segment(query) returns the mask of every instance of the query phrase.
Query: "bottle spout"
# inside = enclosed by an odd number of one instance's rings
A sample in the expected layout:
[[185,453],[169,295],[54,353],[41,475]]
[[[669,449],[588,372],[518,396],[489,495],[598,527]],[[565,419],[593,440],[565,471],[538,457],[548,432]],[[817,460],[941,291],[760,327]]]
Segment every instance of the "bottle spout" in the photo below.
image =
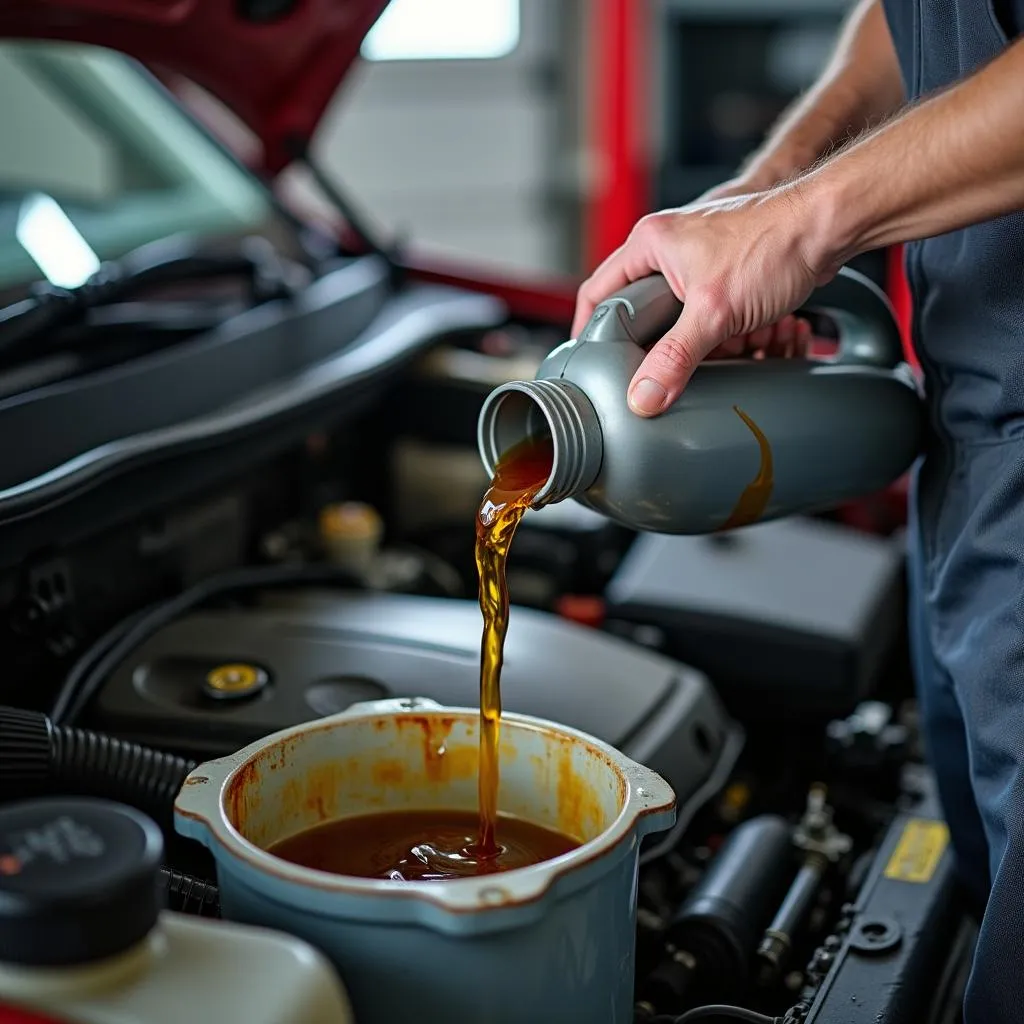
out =
[[485,470],[492,477],[500,457],[515,445],[530,438],[546,437],[551,439],[553,456],[551,473],[534,500],[534,507],[540,507],[570,498],[587,490],[597,477],[602,462],[602,437],[598,418],[590,402],[578,387],[564,380],[541,379],[530,381],[512,381],[499,386],[485,399],[478,421],[478,448]]

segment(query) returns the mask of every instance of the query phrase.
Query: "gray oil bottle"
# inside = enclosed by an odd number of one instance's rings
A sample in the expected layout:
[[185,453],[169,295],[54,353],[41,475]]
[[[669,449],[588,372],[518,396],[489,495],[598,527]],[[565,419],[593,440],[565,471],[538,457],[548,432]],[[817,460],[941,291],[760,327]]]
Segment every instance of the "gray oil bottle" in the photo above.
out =
[[913,372],[904,360],[898,327],[885,295],[866,277],[846,268],[812,295],[803,311],[825,315],[838,327],[838,352],[828,359],[727,360],[702,363],[675,404],[657,418],[641,419],[627,407],[626,389],[648,349],[679,316],[682,307],[660,274],[633,283],[598,306],[579,338],[559,346],[543,362],[534,380],[509,382],[496,388],[485,401],[478,424],[479,453],[489,474],[504,451],[530,436],[550,435],[555,453],[551,474],[535,500],[536,507],[572,498],[631,528],[659,533],[702,534],[787,515],[825,509],[887,487],[911,466],[921,447],[924,425],[923,404]]

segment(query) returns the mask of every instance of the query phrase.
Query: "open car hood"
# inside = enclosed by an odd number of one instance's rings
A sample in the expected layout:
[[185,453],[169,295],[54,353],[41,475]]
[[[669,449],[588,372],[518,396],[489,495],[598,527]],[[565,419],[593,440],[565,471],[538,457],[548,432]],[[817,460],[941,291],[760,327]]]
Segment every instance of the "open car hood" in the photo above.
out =
[[4,0],[0,5],[0,36],[60,40],[95,44],[124,52],[150,66],[185,76],[217,97],[257,135],[263,146],[264,171],[275,173],[292,160],[297,147],[307,142],[344,76],[358,56],[362,42],[389,0]]

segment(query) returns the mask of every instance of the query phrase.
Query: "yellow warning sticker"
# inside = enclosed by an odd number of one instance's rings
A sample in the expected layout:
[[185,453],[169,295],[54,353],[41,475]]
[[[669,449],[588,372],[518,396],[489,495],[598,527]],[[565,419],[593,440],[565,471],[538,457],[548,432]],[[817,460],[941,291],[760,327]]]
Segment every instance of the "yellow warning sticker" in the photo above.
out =
[[923,819],[911,819],[907,824],[884,872],[886,878],[901,881],[920,884],[927,883],[933,876],[949,843],[949,829],[942,821]]

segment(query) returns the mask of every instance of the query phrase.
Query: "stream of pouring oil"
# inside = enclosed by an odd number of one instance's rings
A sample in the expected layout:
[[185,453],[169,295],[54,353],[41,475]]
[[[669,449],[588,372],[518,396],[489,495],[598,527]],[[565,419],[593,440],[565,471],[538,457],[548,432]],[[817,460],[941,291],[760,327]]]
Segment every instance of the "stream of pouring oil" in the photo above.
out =
[[475,556],[479,579],[479,600],[484,623],[481,650],[480,701],[479,806],[480,822],[477,857],[495,857],[499,851],[496,835],[499,776],[499,740],[501,705],[500,680],[509,612],[509,598],[506,577],[506,565],[510,545],[518,524],[550,474],[553,461],[553,449],[549,438],[529,438],[509,449],[500,459],[477,514]]

